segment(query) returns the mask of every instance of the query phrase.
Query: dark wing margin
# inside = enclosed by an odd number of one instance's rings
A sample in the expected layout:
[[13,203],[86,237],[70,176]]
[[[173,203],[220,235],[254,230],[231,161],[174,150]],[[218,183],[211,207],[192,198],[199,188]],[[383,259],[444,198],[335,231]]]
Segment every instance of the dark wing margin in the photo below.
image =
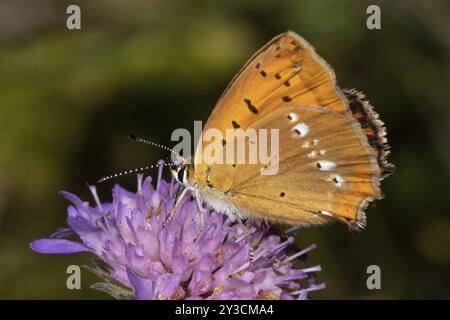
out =
[[379,165],[381,169],[381,180],[394,172],[395,168],[393,164],[388,163],[386,159],[390,152],[390,148],[387,142],[386,129],[383,121],[379,117],[378,113],[374,111],[373,107],[369,102],[363,93],[354,89],[344,89],[343,91],[348,101],[349,107],[353,116],[360,124],[362,129],[366,135],[369,143],[376,153]]

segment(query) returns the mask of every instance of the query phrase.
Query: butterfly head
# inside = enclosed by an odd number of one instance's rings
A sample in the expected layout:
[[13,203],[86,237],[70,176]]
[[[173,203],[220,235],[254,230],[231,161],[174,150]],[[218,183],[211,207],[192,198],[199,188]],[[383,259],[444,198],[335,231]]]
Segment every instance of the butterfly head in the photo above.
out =
[[181,160],[176,163],[174,163],[170,170],[174,178],[180,183],[185,186],[190,185],[190,181],[192,181],[193,173],[193,166],[190,162],[189,159],[179,159]]

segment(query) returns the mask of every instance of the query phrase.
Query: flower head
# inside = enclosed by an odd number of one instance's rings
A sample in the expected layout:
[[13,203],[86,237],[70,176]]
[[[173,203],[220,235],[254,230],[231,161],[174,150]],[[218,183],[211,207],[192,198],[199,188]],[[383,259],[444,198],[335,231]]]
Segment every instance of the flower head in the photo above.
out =
[[[199,227],[199,210],[195,200],[185,198],[169,222],[166,218],[174,207],[176,190],[180,185],[163,181],[160,174],[155,188],[151,185],[151,177],[144,179],[138,174],[138,190],[135,194],[116,185],[113,189],[112,203],[100,203],[95,187],[90,187],[96,202],[95,208],[67,191],[60,193],[73,203],[68,208],[67,224],[70,228],[60,230],[46,239],[35,240],[30,245],[33,250],[40,253],[64,254],[89,251],[99,258],[91,270],[109,281],[92,286],[119,298],[152,299],[306,299],[310,291],[323,288],[325,284],[315,285],[314,275],[321,267],[295,268],[295,261],[313,249],[315,244],[288,257],[287,250],[295,245],[293,236],[281,237],[273,233],[264,223],[246,222],[247,234],[241,225],[214,211],[206,211],[203,229]],[[66,239],[74,234],[79,235],[81,243]],[[300,284],[300,279],[305,279],[304,285]]]

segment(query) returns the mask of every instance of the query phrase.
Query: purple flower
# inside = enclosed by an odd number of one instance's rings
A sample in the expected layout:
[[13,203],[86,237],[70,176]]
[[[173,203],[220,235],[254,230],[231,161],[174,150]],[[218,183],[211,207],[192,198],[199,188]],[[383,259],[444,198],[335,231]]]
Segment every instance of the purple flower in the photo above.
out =
[[[161,172],[155,188],[151,185],[151,176],[143,180],[142,175],[138,175],[138,190],[135,194],[116,185],[113,189],[113,203],[100,203],[95,187],[90,187],[97,206],[92,207],[71,193],[60,193],[74,204],[68,207],[67,229],[62,229],[47,238],[33,241],[30,246],[35,252],[51,254],[64,254],[88,251],[97,256],[93,267],[87,267],[106,282],[94,284],[94,288],[108,293],[117,298],[133,299],[308,299],[308,292],[324,288],[324,284],[315,285],[315,272],[320,271],[320,266],[305,268],[296,268],[298,258],[305,257],[306,253],[315,248],[314,244],[291,255],[286,254],[288,249],[294,247],[294,237],[278,236],[262,222],[246,222],[247,235],[241,225],[214,211],[205,212],[205,227],[200,230],[198,208],[195,200],[186,197],[171,221],[166,223],[166,217],[174,206],[176,190],[180,185],[161,180]],[[65,239],[77,234],[81,242]]]

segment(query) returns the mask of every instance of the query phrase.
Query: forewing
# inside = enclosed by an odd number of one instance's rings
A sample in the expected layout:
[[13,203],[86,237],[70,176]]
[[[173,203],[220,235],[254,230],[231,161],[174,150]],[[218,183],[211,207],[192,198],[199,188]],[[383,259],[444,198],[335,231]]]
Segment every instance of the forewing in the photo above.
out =
[[[220,129],[224,137],[226,129],[246,128],[250,127],[257,121],[277,109],[287,105],[322,106],[334,111],[343,113],[348,112],[348,104],[341,90],[337,87],[333,70],[315,52],[312,46],[305,40],[293,32],[286,32],[272,39],[249,60],[231,82],[217,103],[203,130],[212,129]],[[205,183],[207,174],[210,169],[202,160],[201,150],[197,149],[194,161],[196,174],[199,181]],[[225,178],[231,171],[230,166],[221,166],[222,173]],[[225,187],[228,181],[224,181]]]

